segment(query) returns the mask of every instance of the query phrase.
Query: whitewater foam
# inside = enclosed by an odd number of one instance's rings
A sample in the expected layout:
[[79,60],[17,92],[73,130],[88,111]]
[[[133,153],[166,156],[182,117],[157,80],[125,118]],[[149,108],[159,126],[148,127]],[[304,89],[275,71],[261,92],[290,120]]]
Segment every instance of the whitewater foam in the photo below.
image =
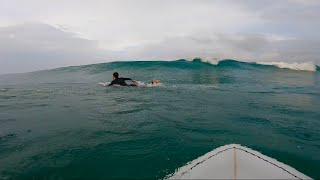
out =
[[279,68],[285,69],[289,69],[301,71],[310,71],[315,72],[317,68],[316,65],[315,65],[311,63],[299,63],[295,62],[291,63],[281,62],[255,62],[258,64],[267,65],[271,65],[275,66]]
[[216,58],[213,58],[207,57],[203,59],[202,58],[202,62],[203,62],[211,64],[216,65],[221,61]]

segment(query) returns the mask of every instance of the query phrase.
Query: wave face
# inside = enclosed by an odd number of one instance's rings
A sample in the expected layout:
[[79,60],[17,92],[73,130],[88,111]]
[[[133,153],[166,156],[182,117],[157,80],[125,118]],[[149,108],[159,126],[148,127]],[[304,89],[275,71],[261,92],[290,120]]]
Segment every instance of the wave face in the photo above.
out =
[[203,67],[208,68],[208,65],[212,65],[211,68],[246,68],[252,70],[267,69],[271,67],[275,68],[279,70],[284,69],[299,71],[308,71],[313,72],[320,71],[320,67],[311,63],[300,63],[292,62],[294,63],[276,62],[244,62],[230,59],[220,60],[208,58],[197,58],[190,60],[183,59],[172,61],[134,61],[126,62],[128,61],[119,62],[115,62],[89,65],[60,68],[56,69],[59,70],[61,69],[66,70],[85,69],[96,68],[97,71],[101,70],[116,68],[161,68],[170,67],[174,68],[187,69],[191,69],[195,68],[195,69]]
[[[198,59],[188,60],[160,61],[117,62],[68,67],[21,74],[0,75],[0,179],[162,179],[186,163],[218,147],[226,144],[237,143],[252,147],[289,165],[315,179],[320,179],[320,156],[320,120],[320,73],[307,71],[309,66],[302,68],[297,63],[293,69],[283,69],[276,66],[289,67],[282,64],[268,65],[230,60]],[[121,76],[148,83],[153,79],[161,79],[161,85],[154,87],[105,87],[98,84],[100,82],[110,82],[114,71],[118,71]]]

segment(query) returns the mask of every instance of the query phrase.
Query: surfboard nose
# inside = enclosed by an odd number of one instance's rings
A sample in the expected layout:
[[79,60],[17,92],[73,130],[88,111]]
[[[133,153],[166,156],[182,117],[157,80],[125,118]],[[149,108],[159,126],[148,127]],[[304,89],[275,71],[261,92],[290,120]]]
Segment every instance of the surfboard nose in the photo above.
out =
[[236,144],[230,144],[218,148],[202,156],[182,167],[177,170],[173,175],[169,176],[169,179],[312,179],[293,168],[278,161],[249,148]]

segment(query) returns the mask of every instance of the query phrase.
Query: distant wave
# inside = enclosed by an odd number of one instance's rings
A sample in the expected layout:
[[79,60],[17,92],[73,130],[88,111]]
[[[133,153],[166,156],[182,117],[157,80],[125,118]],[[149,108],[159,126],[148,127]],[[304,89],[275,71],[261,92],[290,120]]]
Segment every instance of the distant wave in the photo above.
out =
[[219,60],[215,58],[206,57],[204,58],[186,59],[186,60],[195,62],[199,62],[208,63],[214,65],[219,65],[227,63],[225,62],[227,61],[233,63],[244,63],[250,65],[256,64],[263,65],[272,66],[283,69],[288,69],[300,71],[307,71],[314,72],[320,69],[319,67],[314,64],[310,63],[305,63],[307,62],[302,63],[296,62],[244,62],[236,60],[228,60],[230,59]]

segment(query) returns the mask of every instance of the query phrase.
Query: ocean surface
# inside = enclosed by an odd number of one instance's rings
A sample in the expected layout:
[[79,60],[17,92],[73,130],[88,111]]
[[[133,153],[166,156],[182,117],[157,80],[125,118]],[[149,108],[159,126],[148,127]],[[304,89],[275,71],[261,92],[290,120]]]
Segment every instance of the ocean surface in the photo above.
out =
[[[69,67],[20,74],[0,75],[0,179],[161,179],[192,160],[220,146],[233,143],[244,145],[289,165],[313,178],[320,178],[320,74],[318,66],[299,68],[299,63],[287,69],[280,64],[269,64],[247,63],[231,60],[220,61],[216,65],[197,60],[118,62]],[[145,82],[158,78],[162,83],[154,87],[104,87],[96,84],[100,82],[110,82],[114,71],[119,72],[121,77],[128,77]]]

